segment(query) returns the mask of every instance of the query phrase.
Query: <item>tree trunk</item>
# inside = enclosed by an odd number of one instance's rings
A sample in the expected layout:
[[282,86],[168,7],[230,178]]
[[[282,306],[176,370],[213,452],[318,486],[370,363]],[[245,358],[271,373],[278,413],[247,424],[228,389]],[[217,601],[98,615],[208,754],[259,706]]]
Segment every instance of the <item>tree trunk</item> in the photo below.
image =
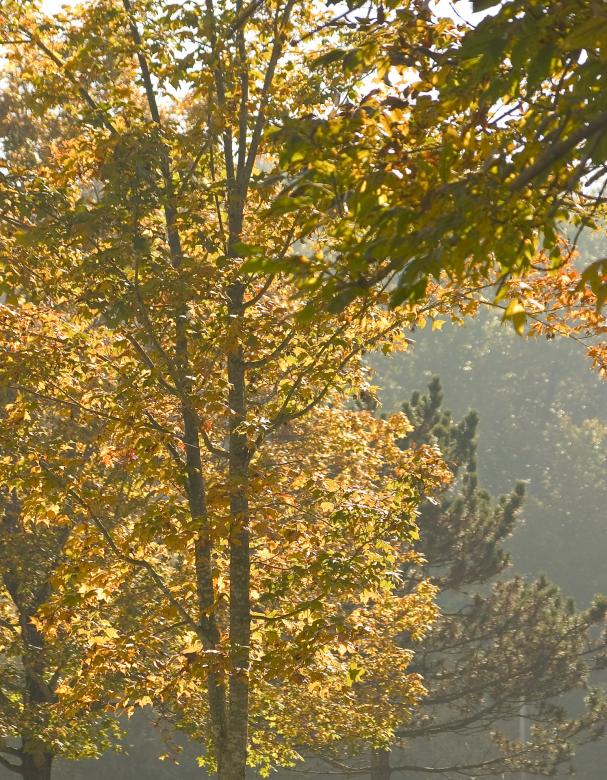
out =
[[390,751],[383,749],[372,749],[371,756],[371,780],[390,780],[392,770],[390,764]]
[[[227,364],[229,388],[230,426],[229,453],[230,514],[230,670],[229,693],[229,722],[226,760],[224,766],[225,773],[222,780],[244,780],[247,754],[248,732],[250,642],[250,542],[248,485],[249,453],[247,437],[241,426],[246,420],[246,369],[239,334],[227,354]],[[231,323],[242,324],[244,288],[241,282],[237,281],[228,288],[228,312]]]
[[[20,614],[21,626],[21,631],[25,646],[25,650],[22,656],[24,671],[24,682],[23,701],[26,708],[31,710],[35,713],[38,708],[55,701],[56,697],[44,682],[45,669],[44,646],[44,637],[32,621],[33,615],[25,611]],[[53,756],[48,752],[36,733],[22,734],[21,760],[21,773],[24,780],[50,780]]]
[[[18,615],[22,642],[21,659],[23,670],[23,685],[21,696],[24,713],[35,717],[39,709],[56,701],[54,689],[45,682],[46,669],[45,638],[32,621],[38,609],[48,597],[51,589],[49,577],[31,581],[27,571],[13,565],[3,565],[2,579]],[[43,742],[35,732],[24,732],[21,736],[21,746],[13,755],[20,760],[19,764],[8,763],[15,774],[20,774],[24,780],[50,780],[54,756],[46,750]],[[9,502],[4,508],[3,525],[13,535],[13,544],[19,544],[19,530],[21,511],[21,503],[16,492],[12,491]],[[66,528],[65,534],[61,533],[56,537],[58,549],[62,550],[69,533]]]
[[23,780],[50,780],[51,776],[53,757],[51,754],[38,752],[27,753],[23,752],[20,770]]

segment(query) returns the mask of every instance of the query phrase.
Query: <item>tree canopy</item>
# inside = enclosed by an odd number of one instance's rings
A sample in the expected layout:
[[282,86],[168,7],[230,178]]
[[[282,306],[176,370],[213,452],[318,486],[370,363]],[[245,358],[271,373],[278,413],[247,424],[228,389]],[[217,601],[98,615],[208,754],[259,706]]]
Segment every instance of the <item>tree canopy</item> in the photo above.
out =
[[[2,307],[2,384],[13,395],[3,420],[3,480],[29,507],[28,523],[48,504],[68,507],[76,532],[70,536],[70,555],[58,576],[69,583],[41,609],[48,634],[77,631],[90,641],[85,674],[59,688],[63,702],[89,701],[126,709],[156,702],[204,743],[204,760],[224,777],[243,777],[246,761],[263,768],[291,760],[303,737],[314,740],[313,721],[326,740],[347,732],[372,741],[388,740],[396,717],[354,687],[362,673],[382,680],[394,668],[401,669],[402,701],[414,705],[423,691],[419,676],[404,674],[411,655],[390,642],[387,627],[423,633],[434,616],[431,585],[405,597],[396,593],[391,564],[415,538],[415,511],[421,494],[449,477],[436,452],[429,448],[403,454],[395,444],[408,425],[403,417],[366,426],[342,407],[347,396],[368,390],[361,354],[374,346],[390,351],[406,345],[401,326],[418,314],[389,312],[383,291],[337,315],[321,307],[310,317],[314,296],[299,298],[286,273],[248,271],[253,242],[279,261],[302,236],[299,218],[268,211],[281,185],[263,172],[264,130],[291,103],[294,112],[327,102],[323,85],[303,80],[301,66],[313,56],[308,44],[299,48],[300,63],[285,52],[289,36],[313,33],[326,17],[294,2],[208,6],[96,3],[45,20],[32,4],[14,3],[5,24],[8,72],[4,98],[24,115],[19,132],[6,132],[2,193],[5,302]],[[85,444],[48,420],[74,420],[91,435]],[[114,619],[105,607],[128,599],[139,606]],[[277,722],[277,712],[299,700],[302,717]],[[322,240],[304,231],[310,253]],[[438,294],[432,307],[448,305]]]
[[[430,279],[446,274],[450,279],[501,280],[539,268],[546,272],[566,264],[573,250],[563,239],[565,225],[596,225],[603,211],[606,120],[603,85],[605,53],[604,8],[592,0],[546,3],[536,0],[518,0],[502,3],[478,2],[477,10],[500,6],[474,28],[451,19],[436,19],[429,3],[379,3],[376,14],[353,17],[358,36],[342,31],[342,42],[316,60],[322,78],[329,84],[346,72],[359,89],[342,87],[333,112],[288,121],[277,134],[284,142],[281,161],[297,182],[291,207],[329,210],[336,200],[341,202],[341,221],[335,230],[339,263],[315,264],[317,276],[336,308],[381,280],[394,279],[393,304],[423,297]],[[601,257],[584,270],[581,287],[588,285],[600,304],[606,299],[605,262]]]

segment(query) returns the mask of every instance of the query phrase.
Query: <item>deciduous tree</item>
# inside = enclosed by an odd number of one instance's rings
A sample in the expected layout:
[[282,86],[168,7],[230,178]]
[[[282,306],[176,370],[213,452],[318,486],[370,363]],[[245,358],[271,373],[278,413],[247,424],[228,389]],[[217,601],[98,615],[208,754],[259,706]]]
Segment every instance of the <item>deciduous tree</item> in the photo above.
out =
[[108,745],[116,725],[112,718],[98,706],[92,708],[85,699],[66,716],[58,701],[58,689],[82,673],[82,664],[91,644],[81,633],[58,632],[52,639],[44,635],[40,623],[40,610],[53,591],[54,578],[65,554],[71,530],[70,519],[55,505],[37,506],[36,520],[25,521],[22,501],[15,491],[3,489],[0,507],[0,566],[1,570],[0,615],[0,765],[27,780],[49,780],[55,757],[76,758],[100,755]]
[[[7,62],[6,98],[28,121],[28,133],[6,133],[1,199],[5,303],[2,307],[2,381],[15,395],[11,417],[2,429],[10,489],[70,505],[78,533],[72,535],[71,559],[58,574],[83,594],[78,604],[51,597],[40,612],[48,637],[72,629],[97,638],[88,660],[88,673],[58,689],[65,707],[108,698],[127,709],[155,702],[180,715],[181,723],[206,743],[205,761],[225,779],[243,778],[246,761],[263,767],[288,759],[310,725],[306,710],[313,705],[324,737],[336,739],[342,731],[386,742],[395,723],[394,713],[350,694],[362,673],[385,680],[389,658],[404,672],[410,656],[387,639],[386,625],[423,633],[433,616],[432,589],[425,584],[404,598],[395,593],[392,562],[412,545],[418,497],[448,476],[431,447],[401,454],[394,440],[404,433],[405,420],[367,422],[342,410],[345,397],[367,388],[362,352],[376,346],[389,351],[407,343],[401,328],[418,313],[390,313],[383,290],[337,314],[326,310],[313,288],[302,296],[282,268],[295,243],[305,241],[308,256],[328,249],[318,215],[275,208],[288,181],[275,168],[266,132],[288,113],[323,112],[334,103],[328,84],[305,76],[332,26],[333,12],[297,2],[177,4],[102,0],[48,19],[32,3],[12,2],[3,8],[2,31]],[[99,617],[89,608],[98,587],[118,606],[126,587],[139,592],[128,618]],[[40,437],[47,420],[64,414],[92,433],[88,448],[66,435]],[[413,705],[423,691],[418,676],[402,676],[402,700]],[[276,723],[277,714],[300,701],[300,717]],[[439,291],[429,308],[448,306]]]
[[[562,240],[568,226],[597,225],[604,207],[606,108],[601,82],[605,75],[604,8],[592,0],[543,3],[538,0],[518,0],[502,3],[478,2],[478,9],[496,8],[475,27],[454,19],[436,19],[430,3],[378,3],[373,12],[350,19],[358,33],[338,42],[316,61],[322,78],[329,83],[342,82],[344,71],[360,87],[345,94],[338,111],[328,115],[313,115],[284,122],[282,165],[297,179],[296,207],[330,209],[335,202],[341,203],[341,224],[332,227],[339,240],[336,259],[314,263],[315,277],[336,309],[382,280],[393,280],[392,305],[423,298],[430,279],[446,274],[456,281],[493,278],[497,283],[541,268],[548,274],[568,261],[571,250]],[[607,294],[605,261],[600,257],[584,269],[581,288],[588,286],[600,306]],[[537,258],[541,247],[547,256]]]

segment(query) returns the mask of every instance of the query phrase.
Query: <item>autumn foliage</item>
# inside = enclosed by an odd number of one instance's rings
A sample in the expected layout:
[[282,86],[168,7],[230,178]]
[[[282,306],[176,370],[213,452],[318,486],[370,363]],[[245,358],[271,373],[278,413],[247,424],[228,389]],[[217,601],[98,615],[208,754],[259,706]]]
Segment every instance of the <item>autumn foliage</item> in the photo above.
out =
[[[424,693],[422,680],[410,670],[411,652],[393,641],[403,631],[420,639],[435,619],[434,588],[425,577],[406,595],[398,591],[399,567],[421,563],[414,550],[418,505],[451,477],[436,446],[399,448],[409,424],[401,414],[384,421],[353,409],[353,400],[374,395],[363,355],[407,348],[406,329],[472,314],[501,288],[543,313],[542,332],[553,332],[560,308],[575,324],[557,325],[581,340],[605,331],[596,298],[603,288],[600,273],[515,280],[539,251],[539,226],[521,234],[519,218],[497,230],[492,219],[460,230],[478,203],[475,188],[492,148],[454,95],[439,104],[428,92],[446,87],[444,62],[464,35],[450,20],[435,20],[424,2],[372,4],[365,22],[333,7],[290,0],[172,3],[155,0],[99,0],[46,16],[35,2],[7,0],[0,11],[0,32],[6,73],[2,85],[2,156],[0,175],[2,482],[5,500],[18,502],[19,532],[29,546],[40,533],[43,596],[23,607],[5,576],[2,603],[4,646],[22,662],[11,705],[20,715],[11,735],[20,743],[2,759],[26,779],[48,777],[53,756],[90,753],[91,730],[104,726],[103,714],[153,704],[202,743],[203,761],[225,780],[242,780],[247,763],[263,770],[295,760],[302,745],[347,741],[385,746]],[[48,691],[41,702],[28,690],[27,667],[32,653]],[[486,253],[489,233],[511,254]],[[589,346],[595,364],[604,369],[603,346]],[[521,313],[511,301],[504,314],[519,327]],[[394,707],[380,697],[389,679],[394,690]],[[71,650],[66,665],[54,656],[63,643]],[[11,563],[17,573],[27,571],[26,559]]]

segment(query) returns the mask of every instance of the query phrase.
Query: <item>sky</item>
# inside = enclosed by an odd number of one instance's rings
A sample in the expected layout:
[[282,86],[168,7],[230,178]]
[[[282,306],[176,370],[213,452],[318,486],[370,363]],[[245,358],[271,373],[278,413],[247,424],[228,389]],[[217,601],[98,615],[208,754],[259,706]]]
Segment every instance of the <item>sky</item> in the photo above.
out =
[[[465,19],[474,22],[481,18],[485,14],[472,14],[472,3],[468,0],[455,0],[455,3],[450,0],[435,0],[434,5],[437,10],[441,15],[450,16],[454,16],[454,6],[458,14],[459,14]],[[42,6],[45,11],[49,13],[53,13],[60,9],[63,5],[69,5],[71,0],[43,0]]]

